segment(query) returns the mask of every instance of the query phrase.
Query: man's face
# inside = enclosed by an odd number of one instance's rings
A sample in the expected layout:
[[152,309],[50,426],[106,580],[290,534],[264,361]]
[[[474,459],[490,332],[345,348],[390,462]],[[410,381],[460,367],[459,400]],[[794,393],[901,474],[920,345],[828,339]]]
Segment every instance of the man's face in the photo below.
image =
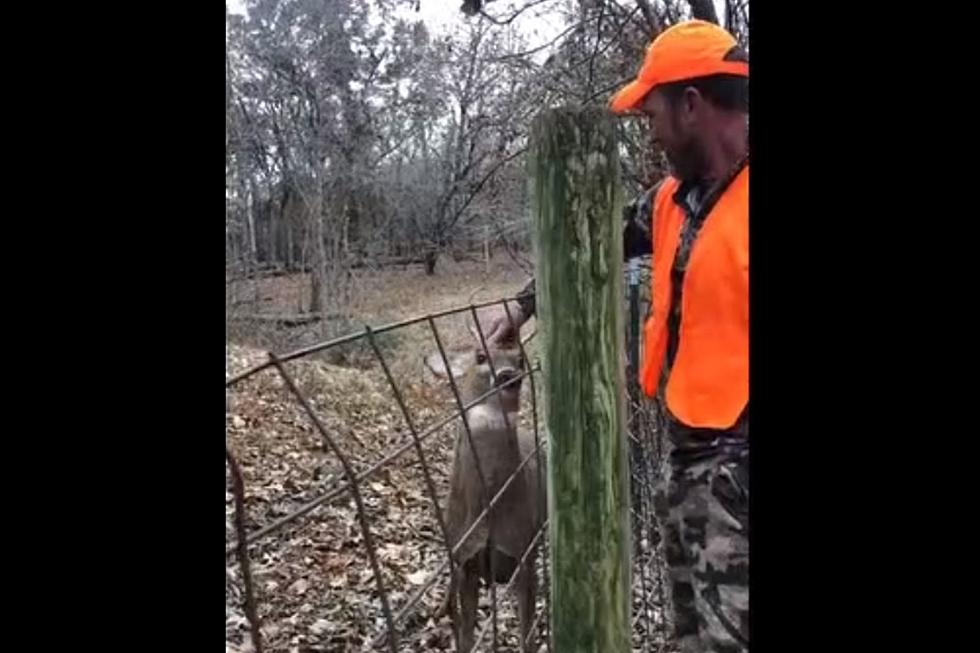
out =
[[706,159],[703,146],[699,136],[699,122],[697,116],[696,105],[700,97],[690,97],[688,93],[698,94],[692,88],[675,103],[671,103],[659,90],[655,89],[646,96],[641,106],[641,111],[650,117],[655,139],[663,148],[674,175],[681,180],[698,180],[706,170]]

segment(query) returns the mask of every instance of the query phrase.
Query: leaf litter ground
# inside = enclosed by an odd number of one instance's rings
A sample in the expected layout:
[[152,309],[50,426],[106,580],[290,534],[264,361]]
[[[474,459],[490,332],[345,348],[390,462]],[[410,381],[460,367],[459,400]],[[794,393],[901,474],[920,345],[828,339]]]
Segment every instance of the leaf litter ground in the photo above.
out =
[[[265,650],[292,653],[385,650],[374,641],[387,630],[351,493],[344,492],[250,546],[251,567]],[[342,466],[273,368],[242,381],[232,389],[226,422],[227,443],[242,469],[246,492],[246,532],[254,532],[345,483]],[[448,559],[415,448],[411,447],[359,484],[392,613],[396,614]],[[322,355],[286,363],[286,369],[358,473],[412,440],[387,381],[377,364],[358,369],[329,364]],[[449,389],[431,379],[421,359],[435,348],[427,324],[405,328],[388,363],[419,431],[456,410]],[[398,624],[399,651],[455,650],[448,617],[432,617],[445,592],[449,573],[444,569],[436,582]],[[244,612],[241,571],[233,554],[226,557],[226,652],[253,651]],[[422,443],[441,510],[444,505],[455,427],[454,420]],[[513,597],[497,588],[500,651],[517,650],[518,624]],[[229,376],[267,360],[264,350],[231,343],[227,344]],[[438,292],[438,303],[411,305],[412,309],[426,312],[469,303],[474,290],[463,282],[454,293]],[[440,330],[448,347],[471,346],[461,317],[441,319]],[[634,614],[640,614],[643,603],[660,620],[659,601],[640,590],[640,573],[634,571]],[[226,473],[226,542],[230,547],[235,540],[233,500],[230,479]],[[634,636],[634,650],[660,650],[660,633]],[[486,282],[476,290],[504,295],[516,291],[513,273],[488,291]],[[532,428],[528,384],[523,385],[522,427]],[[489,592],[482,590],[479,623],[490,616]],[[545,610],[543,591],[539,591],[538,614]],[[637,557],[650,567],[651,551]],[[482,649],[490,650],[489,632]]]

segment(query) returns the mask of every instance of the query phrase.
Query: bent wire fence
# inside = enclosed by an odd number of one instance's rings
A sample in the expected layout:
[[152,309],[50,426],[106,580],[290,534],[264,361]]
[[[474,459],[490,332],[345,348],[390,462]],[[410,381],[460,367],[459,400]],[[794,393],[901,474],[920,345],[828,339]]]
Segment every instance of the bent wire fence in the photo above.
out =
[[[533,333],[518,342],[525,371],[498,384],[486,392],[467,401],[451,378],[452,408],[422,421],[409,405],[406,386],[393,371],[379,337],[412,327],[426,327],[447,370],[451,364],[436,321],[469,313],[478,326],[479,348],[488,353],[486,339],[475,318],[477,309],[511,302],[513,297],[442,311],[362,331],[280,355],[268,354],[268,359],[226,379],[228,392],[263,375],[272,375],[279,391],[287,394],[300,411],[289,419],[311,438],[316,441],[331,472],[328,479],[288,496],[298,484],[287,478],[280,492],[288,497],[263,525],[248,516],[249,496],[239,460],[226,440],[226,455],[234,513],[234,540],[226,547],[226,556],[235,568],[230,587],[244,609],[248,633],[238,649],[255,651],[458,650],[457,631],[449,627],[450,617],[432,609],[433,590],[442,580],[443,596],[458,562],[455,554],[481,521],[488,520],[505,492],[534,457],[539,487],[543,492],[546,434],[539,433],[538,388],[541,366],[526,352]],[[492,497],[486,497],[478,516],[458,541],[451,541],[445,525],[445,481],[451,447],[439,440],[454,424],[459,437],[473,438],[466,416],[471,409],[526,377],[529,382],[527,397],[531,415],[522,409],[522,425],[533,430],[535,446]],[[633,651],[658,651],[666,648],[665,588],[655,496],[664,460],[655,406],[641,399],[634,383],[630,385],[629,424],[633,545]],[[369,345],[387,387],[388,400],[397,406],[401,424],[386,424],[383,446],[367,446],[344,421],[325,415],[330,403],[309,397],[287,364],[315,357],[318,353],[359,342]],[[521,650],[510,589],[524,566],[536,566],[539,590],[526,650],[550,651],[548,524],[546,517],[501,588],[492,584],[483,592],[475,644],[471,650]],[[635,379],[638,357],[638,318],[641,308],[640,276],[631,272],[627,342],[630,376]],[[312,585],[323,590],[288,618],[268,607],[283,593],[308,597]],[[289,558],[289,567],[299,578],[284,588],[275,580],[257,581],[279,555]],[[310,636],[283,637],[283,626],[299,622],[309,623]],[[424,502],[427,522],[418,527],[406,516],[413,505],[421,511]],[[269,544],[275,534],[286,549],[293,545],[303,551],[292,558]],[[351,384],[337,401],[356,400],[363,390]],[[253,457],[251,467],[278,464],[272,455]],[[296,534],[306,529],[318,529],[308,542]],[[420,488],[414,496],[408,488]]]

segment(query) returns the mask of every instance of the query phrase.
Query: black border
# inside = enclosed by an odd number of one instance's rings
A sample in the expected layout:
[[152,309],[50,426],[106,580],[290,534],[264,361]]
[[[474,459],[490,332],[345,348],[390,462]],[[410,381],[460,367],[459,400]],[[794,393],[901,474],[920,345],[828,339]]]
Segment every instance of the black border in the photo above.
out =
[[[923,384],[905,347],[926,340],[930,292],[914,283],[926,267],[921,219],[927,208],[942,221],[927,161],[915,161],[911,146],[930,96],[899,77],[923,48],[927,30],[892,24],[908,14],[859,16],[858,6],[758,2],[751,16],[752,185],[751,189],[752,459],[752,629],[756,651],[846,650],[866,639],[865,650],[880,650],[891,631],[910,642],[908,630],[894,628],[896,613],[881,616],[897,573],[890,557],[903,555],[902,583],[907,588],[922,550],[894,550],[914,526],[904,501],[908,483],[927,483],[912,467],[896,468],[893,456],[930,421],[912,415]],[[168,651],[221,647],[224,547],[222,466],[224,331],[222,247],[223,18],[220,3],[207,7],[131,7],[110,16],[87,15],[65,27],[74,38],[56,60],[77,70],[70,80],[51,88],[52,123],[80,142],[54,149],[70,189],[61,199],[48,187],[39,198],[68,201],[61,224],[73,235],[67,249],[77,257],[66,268],[70,294],[85,296],[69,345],[75,365],[65,376],[86,395],[73,410],[40,406],[41,417],[73,416],[90,428],[58,428],[57,449],[41,453],[64,466],[56,497],[78,521],[47,538],[58,561],[55,577],[71,598],[70,614],[59,611],[58,620],[80,619],[73,641],[124,641],[124,650],[150,643]],[[909,101],[915,118],[895,131],[890,126]],[[84,566],[80,580],[64,580],[78,563]],[[914,35],[915,49],[902,48]]]
[[[902,17],[870,7],[757,2],[750,19],[752,185],[750,190],[752,451],[751,456],[751,595],[752,639],[756,650],[887,650],[890,637],[909,644],[916,618],[900,621],[922,575],[915,569],[923,550],[911,542],[910,508],[929,471],[913,458],[922,452],[923,425],[932,422],[917,415],[927,375],[919,371],[929,356],[912,352],[928,337],[924,325],[942,311],[919,280],[929,277],[923,217],[935,213],[927,160],[915,151],[918,124],[928,124],[913,80],[886,61],[897,52],[923,52],[929,30],[900,25]],[[915,111],[903,113],[898,97],[909,97]]]

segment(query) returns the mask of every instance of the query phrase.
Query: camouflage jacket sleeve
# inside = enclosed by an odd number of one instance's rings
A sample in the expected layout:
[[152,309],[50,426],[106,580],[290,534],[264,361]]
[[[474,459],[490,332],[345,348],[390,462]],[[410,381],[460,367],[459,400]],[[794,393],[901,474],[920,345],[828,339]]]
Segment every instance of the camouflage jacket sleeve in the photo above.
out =
[[652,219],[652,205],[660,185],[659,183],[638,196],[623,208],[623,242],[624,260],[652,254],[652,237],[651,233]]
[[[624,260],[652,254],[652,238],[651,234],[652,214],[652,205],[660,184],[660,182],[638,196],[623,208],[623,243]],[[535,282],[533,277],[517,295],[517,300],[524,315],[529,317],[535,314]]]
[[536,309],[535,300],[535,281],[533,277],[517,295],[517,300],[519,305],[524,316],[529,317],[535,314]]

